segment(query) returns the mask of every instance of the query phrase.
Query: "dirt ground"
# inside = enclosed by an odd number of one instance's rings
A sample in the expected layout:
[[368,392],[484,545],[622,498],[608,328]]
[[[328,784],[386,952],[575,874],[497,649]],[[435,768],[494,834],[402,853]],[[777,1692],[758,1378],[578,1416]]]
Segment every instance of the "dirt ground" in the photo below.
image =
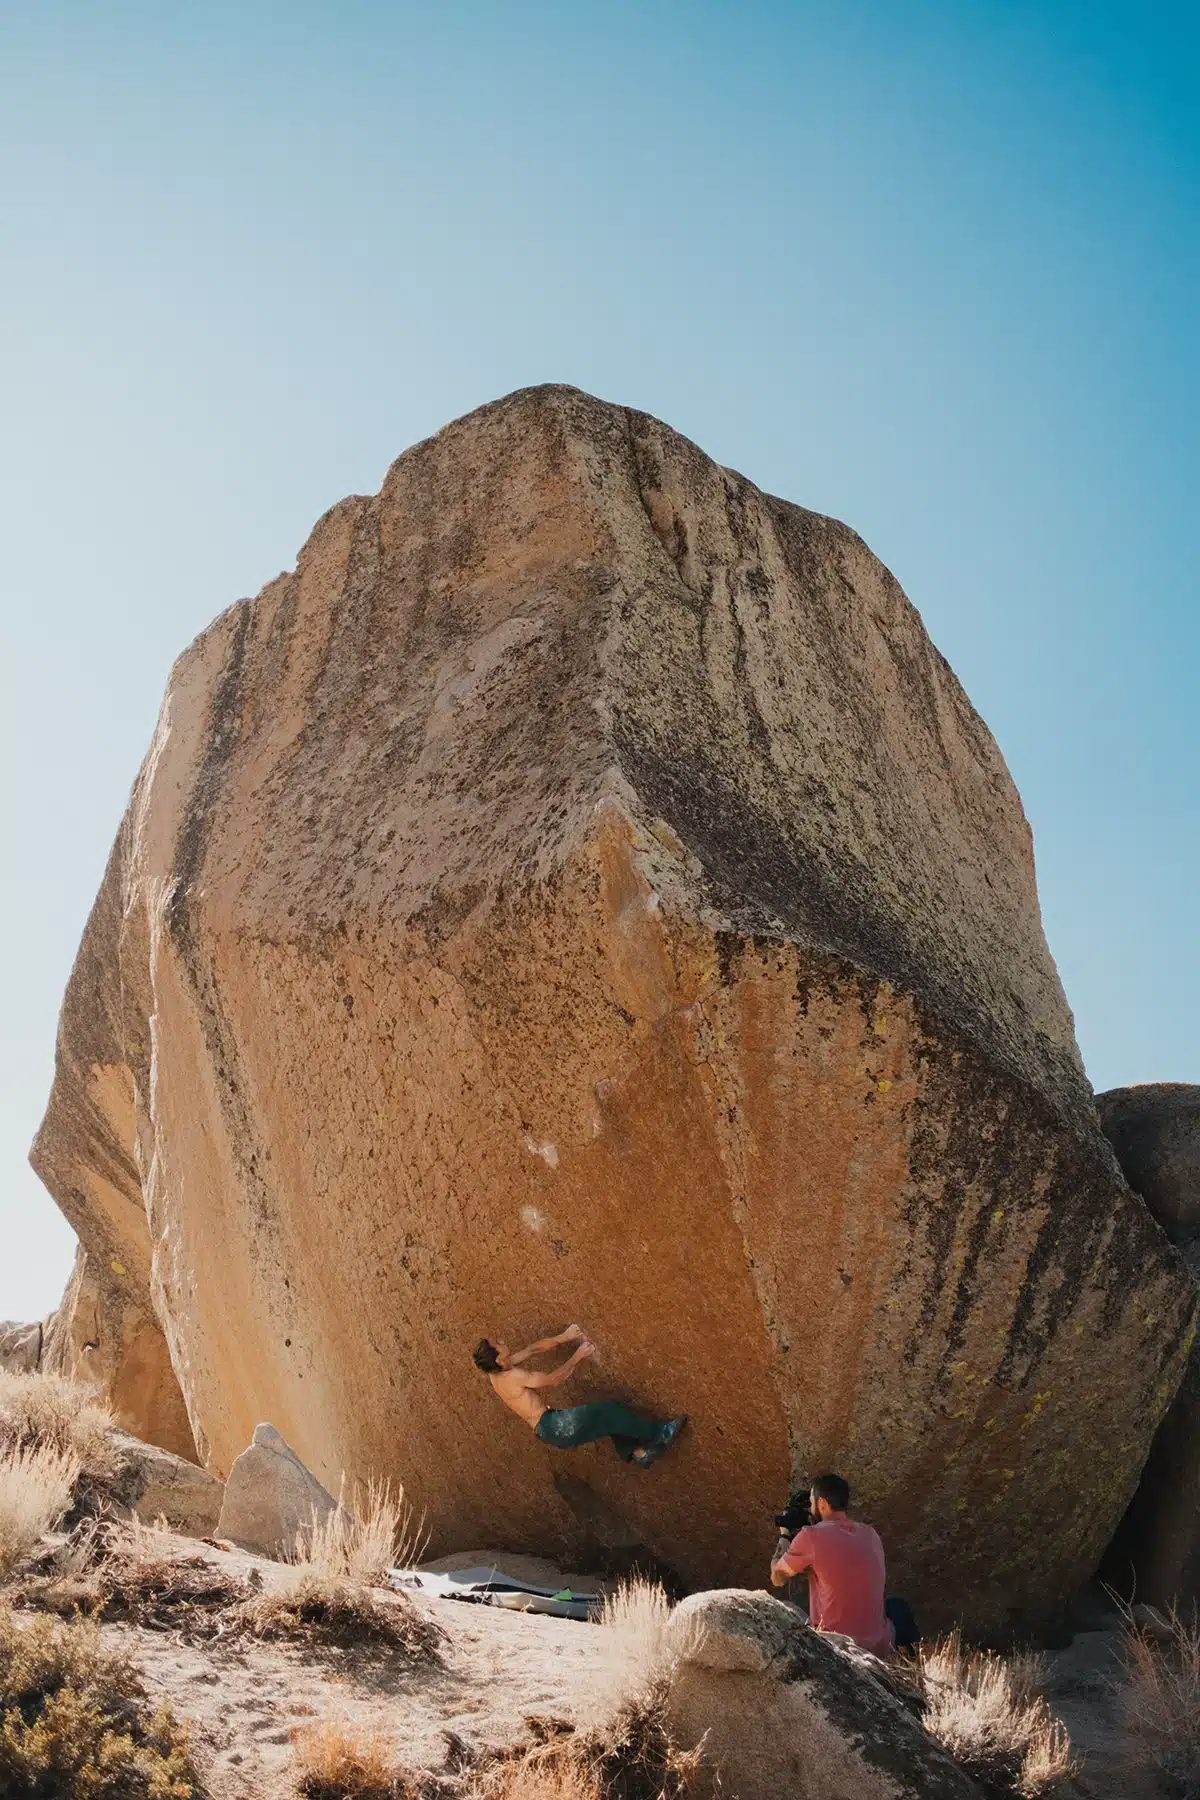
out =
[[[529,1714],[575,1718],[598,1669],[603,1647],[596,1626],[458,1601],[414,1597],[413,1602],[444,1634],[436,1660],[414,1663],[395,1651],[365,1658],[359,1652],[245,1639],[188,1642],[186,1634],[118,1623],[101,1628],[106,1645],[132,1654],[153,1697],[164,1699],[192,1725],[195,1757],[215,1800],[293,1800],[292,1749],[295,1733],[319,1718],[333,1717],[367,1733],[382,1731],[393,1741],[398,1761],[415,1770],[445,1771],[453,1765],[455,1739],[473,1751],[529,1736],[524,1721]],[[164,1551],[182,1556],[200,1556],[227,1575],[261,1579],[268,1590],[280,1578],[280,1565],[238,1550],[223,1550],[164,1534]],[[482,1558],[471,1553],[445,1561],[468,1567]],[[374,1590],[384,1605],[403,1603],[383,1590]]]

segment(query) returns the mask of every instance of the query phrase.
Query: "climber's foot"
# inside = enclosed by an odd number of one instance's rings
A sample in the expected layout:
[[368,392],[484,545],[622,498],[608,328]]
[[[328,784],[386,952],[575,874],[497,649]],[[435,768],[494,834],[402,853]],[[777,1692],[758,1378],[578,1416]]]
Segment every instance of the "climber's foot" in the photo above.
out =
[[633,1461],[643,1467],[648,1467],[671,1446],[687,1423],[687,1415],[683,1414],[666,1422],[660,1426],[653,1440],[633,1453]]

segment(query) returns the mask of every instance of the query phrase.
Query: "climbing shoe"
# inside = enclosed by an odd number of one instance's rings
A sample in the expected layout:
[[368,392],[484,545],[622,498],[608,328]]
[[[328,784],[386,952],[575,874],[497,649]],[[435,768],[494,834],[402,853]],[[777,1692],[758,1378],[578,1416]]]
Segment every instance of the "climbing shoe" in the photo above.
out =
[[658,1427],[655,1438],[633,1453],[633,1459],[639,1466],[646,1467],[652,1463],[669,1448],[687,1423],[687,1415],[683,1414],[666,1422]]

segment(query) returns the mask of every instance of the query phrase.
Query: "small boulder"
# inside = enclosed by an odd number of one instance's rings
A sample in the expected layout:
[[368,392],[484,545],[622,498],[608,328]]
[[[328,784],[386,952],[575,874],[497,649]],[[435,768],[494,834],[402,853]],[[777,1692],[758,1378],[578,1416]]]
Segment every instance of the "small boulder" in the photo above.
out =
[[273,1558],[291,1552],[298,1532],[336,1511],[336,1502],[271,1424],[262,1422],[255,1428],[252,1444],[235,1459],[227,1479],[216,1535]]
[[675,1658],[669,1704],[672,1733],[684,1749],[702,1746],[702,1767],[713,1786],[744,1800],[865,1800],[978,1800],[979,1789],[889,1690],[886,1666],[856,1648],[851,1656],[839,1642],[810,1629],[797,1610],[767,1593],[720,1589],[691,1596],[674,1611],[668,1632]]
[[1098,1095],[1096,1101],[1101,1127],[1111,1145],[1127,1180],[1171,1236],[1189,1236],[1200,1231],[1200,1085],[1168,1082],[1121,1087]]
[[113,1432],[113,1442],[121,1457],[121,1468],[114,1484],[114,1497],[149,1523],[161,1518],[174,1530],[193,1537],[209,1537],[215,1530],[222,1507],[224,1484],[200,1467],[161,1448],[121,1432]]

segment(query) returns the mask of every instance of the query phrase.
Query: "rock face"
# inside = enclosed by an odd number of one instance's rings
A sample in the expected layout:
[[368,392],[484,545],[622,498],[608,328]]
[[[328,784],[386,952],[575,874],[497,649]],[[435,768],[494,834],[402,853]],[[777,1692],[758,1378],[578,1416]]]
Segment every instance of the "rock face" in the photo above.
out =
[[919,1800],[972,1800],[980,1791],[870,1670],[875,1658],[844,1653],[836,1642],[806,1628],[797,1611],[765,1593],[726,1590],[698,1594],[683,1602],[672,1615],[668,1643],[678,1657],[671,1680],[669,1709],[673,1735],[685,1750],[703,1743],[703,1764],[716,1792],[734,1792],[743,1800]]
[[1102,1129],[1110,1142],[1128,1181],[1172,1236],[1200,1235],[1200,1086],[1181,1083],[1155,1083],[1118,1088],[1099,1095],[1096,1102]]
[[[564,388],[538,388],[482,409],[401,456],[376,497],[347,499],[320,520],[295,569],[220,617],[180,659],[81,947],[63,1013],[57,1080],[33,1160],[126,1305],[152,1309],[203,1457],[220,1473],[267,1415],[326,1483],[374,1472],[402,1480],[437,1552],[480,1541],[568,1560],[644,1545],[694,1584],[759,1580],[772,1540],[768,1517],[794,1480],[834,1466],[849,1475],[912,1598],[981,1623],[1007,1609],[1041,1611],[1091,1570],[1126,1502],[1190,1345],[1196,1302],[1175,1253],[1120,1176],[1101,1135],[1038,912],[1029,829],[998,750],[893,578],[848,528],[764,494],[653,419]],[[468,1354],[484,1332],[526,1341],[579,1316],[605,1352],[562,1398],[618,1397],[693,1421],[678,1449],[643,1477],[607,1451],[552,1452],[499,1406]],[[1050,1528],[1017,1499],[1028,1466],[1062,1499]]]
[[112,1406],[118,1424],[133,1436],[164,1448],[193,1466],[196,1450],[181,1392],[170,1363],[162,1330],[149,1307],[148,1289],[138,1301],[130,1290],[132,1262],[127,1265],[97,1249],[90,1255],[81,1248],[63,1300],[43,1326],[42,1368],[70,1376],[102,1394]]
[[328,1516],[336,1507],[336,1503],[270,1423],[260,1423],[255,1429],[251,1445],[236,1458],[229,1473],[217,1527],[218,1536],[271,1557],[286,1556],[294,1549],[298,1533]]
[[[1118,1590],[1157,1605],[1178,1605],[1185,1613],[1200,1603],[1200,1345],[1192,1349],[1184,1379],[1154,1441],[1139,1487],[1105,1560],[1105,1574]],[[1200,1086],[1163,1082],[1115,1089],[1096,1097],[1099,1117],[1127,1178],[1179,1245],[1200,1293]]]
[[74,1269],[60,1305],[46,1320],[27,1324],[0,1324],[0,1368],[64,1374],[102,1396],[112,1407],[119,1425],[145,1432],[147,1439],[194,1467],[195,1447],[180,1388],[172,1370],[161,1328],[148,1309],[148,1295],[137,1301],[128,1292],[128,1270],[118,1263],[111,1273],[97,1257],[90,1258],[80,1247]]

